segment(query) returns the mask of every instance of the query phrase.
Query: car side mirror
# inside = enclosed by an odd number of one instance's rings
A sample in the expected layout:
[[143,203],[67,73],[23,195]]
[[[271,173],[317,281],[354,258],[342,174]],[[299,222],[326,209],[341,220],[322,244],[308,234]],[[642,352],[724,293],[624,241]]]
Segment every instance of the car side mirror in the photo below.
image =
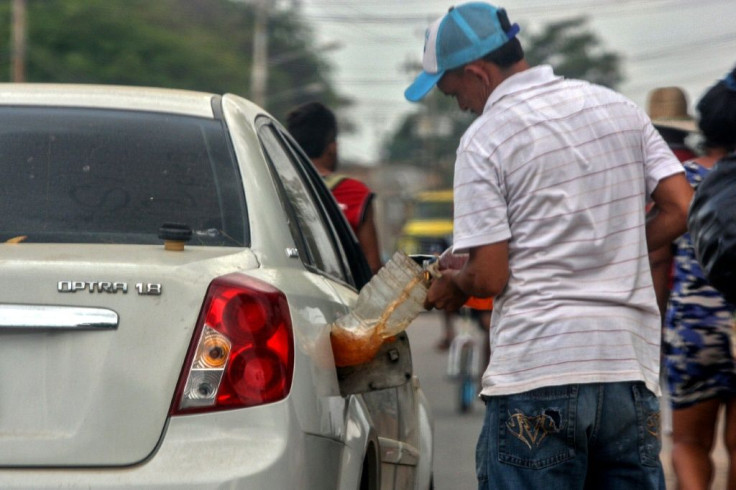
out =
[[336,368],[341,394],[345,396],[401,386],[412,378],[413,372],[411,353],[408,336],[403,330],[391,340],[385,341],[374,358],[370,361],[360,365]]

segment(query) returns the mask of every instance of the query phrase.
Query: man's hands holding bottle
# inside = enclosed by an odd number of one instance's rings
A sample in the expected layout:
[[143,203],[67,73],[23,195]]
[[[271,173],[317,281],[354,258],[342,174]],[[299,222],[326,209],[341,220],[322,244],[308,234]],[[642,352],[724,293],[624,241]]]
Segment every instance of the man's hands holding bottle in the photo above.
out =
[[438,266],[439,274],[434,277],[423,306],[428,310],[435,308],[451,312],[459,310],[463,306],[481,310],[492,310],[492,298],[479,298],[471,297],[460,289],[454,278],[466,264],[469,258],[469,253],[454,254],[450,247],[438,257]]
[[449,247],[438,258],[438,268],[439,272],[432,281],[426,298],[424,304],[425,309],[430,310],[435,308],[452,312],[459,310],[469,297],[455,284],[454,277],[465,264],[468,259],[468,254],[453,254]]

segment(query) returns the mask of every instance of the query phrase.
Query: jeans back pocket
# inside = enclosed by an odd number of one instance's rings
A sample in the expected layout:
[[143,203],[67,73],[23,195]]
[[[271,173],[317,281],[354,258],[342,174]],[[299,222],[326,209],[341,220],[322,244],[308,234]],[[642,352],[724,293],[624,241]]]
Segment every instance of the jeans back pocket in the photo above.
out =
[[660,464],[659,458],[661,447],[661,420],[659,400],[651,391],[647,389],[643,383],[638,383],[633,385],[632,389],[635,402],[638,428],[639,450],[640,461],[642,465],[649,466],[656,466]]
[[578,388],[574,385],[541,388],[520,394],[502,397],[499,401],[498,426],[499,462],[534,469],[544,468],[570,460],[575,457],[575,411]]

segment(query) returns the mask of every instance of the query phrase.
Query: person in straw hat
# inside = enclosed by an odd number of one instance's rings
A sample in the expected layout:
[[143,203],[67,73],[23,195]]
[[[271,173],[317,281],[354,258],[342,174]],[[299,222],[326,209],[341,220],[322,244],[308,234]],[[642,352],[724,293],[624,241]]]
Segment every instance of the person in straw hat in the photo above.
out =
[[[687,97],[683,89],[672,86],[656,88],[648,94],[647,112],[653,124],[680,162],[684,162],[694,159],[698,156],[694,150],[686,144],[685,139],[689,134],[699,132],[695,119],[689,114]],[[661,315],[664,317],[670,293],[672,278],[672,254],[669,246],[650,252],[649,257],[657,300]],[[665,416],[665,424],[669,430],[669,418]]]
[[[689,135],[698,131],[695,119],[688,113],[688,101],[685,91],[679,87],[672,86],[655,88],[648,95],[647,112],[654,126],[681,163],[697,158],[697,154],[685,141]],[[656,297],[662,319],[664,319],[672,285],[673,255],[669,245],[649,253],[649,257]],[[664,431],[671,434],[672,428],[671,414],[667,391],[663,391],[662,427]]]
[[647,112],[653,124],[668,144],[677,158],[682,162],[697,157],[696,153],[685,143],[685,138],[690,134],[698,131],[695,120],[688,112],[688,104],[685,92],[680,87],[661,87],[653,90],[649,93]]

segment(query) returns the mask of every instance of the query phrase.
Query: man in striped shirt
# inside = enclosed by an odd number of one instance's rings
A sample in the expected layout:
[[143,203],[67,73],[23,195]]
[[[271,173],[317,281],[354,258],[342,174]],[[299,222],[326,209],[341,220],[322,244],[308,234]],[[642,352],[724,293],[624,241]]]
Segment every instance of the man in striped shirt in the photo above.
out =
[[[431,286],[425,306],[453,311],[469,297],[496,297],[491,325],[491,358],[483,377],[481,397],[486,401],[486,416],[476,452],[479,488],[665,488],[659,457],[659,392],[660,322],[647,254],[685,232],[687,211],[692,193],[677,159],[641,109],[621,95],[600,86],[555,76],[550,66],[529,67],[516,36],[520,27],[509,22],[504,10],[482,2],[456,6],[427,29],[422,72],[405,93],[408,100],[418,101],[435,86],[478,116],[463,136],[457,151],[454,182],[454,252],[470,252],[463,269],[446,271]],[[647,223],[643,210],[652,199],[659,213]]]

